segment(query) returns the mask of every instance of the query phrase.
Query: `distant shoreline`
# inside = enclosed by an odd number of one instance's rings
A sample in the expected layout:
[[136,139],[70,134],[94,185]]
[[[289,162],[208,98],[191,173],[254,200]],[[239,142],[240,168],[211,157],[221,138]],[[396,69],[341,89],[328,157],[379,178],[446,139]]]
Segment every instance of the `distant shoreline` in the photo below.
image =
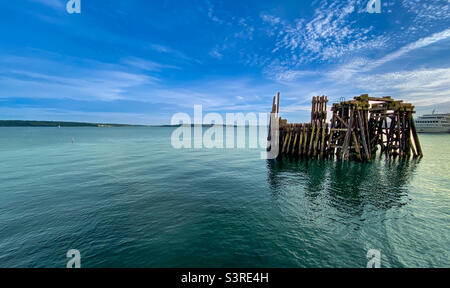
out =
[[121,124],[99,123],[73,122],[57,121],[37,121],[31,120],[33,121],[23,120],[0,120],[0,127],[145,127],[145,125],[137,125]]
[[[181,127],[183,124],[171,125],[145,125],[123,124],[99,123],[75,122],[53,121],[46,121],[24,120],[0,120],[0,127],[62,127],[94,127],[101,128],[124,127]],[[185,124],[185,126],[201,126],[198,124]],[[203,124],[202,127],[212,127],[212,124]],[[240,125],[216,125],[219,126],[232,126],[236,127]]]

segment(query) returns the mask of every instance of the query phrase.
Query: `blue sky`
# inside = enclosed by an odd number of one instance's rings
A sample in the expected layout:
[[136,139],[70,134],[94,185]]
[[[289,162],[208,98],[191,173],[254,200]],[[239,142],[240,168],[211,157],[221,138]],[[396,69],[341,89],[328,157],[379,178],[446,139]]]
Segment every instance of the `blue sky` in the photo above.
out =
[[382,0],[381,14],[369,14],[366,10],[368,0],[258,1],[169,0],[163,1],[128,0],[81,0],[82,14],[66,13],[66,0],[15,0],[0,2],[0,119],[54,120],[148,124],[167,124],[176,112],[193,113],[193,105],[203,105],[204,112],[266,112],[270,109],[273,95],[280,90],[282,97],[281,113],[291,121],[308,121],[311,96],[326,94],[333,101],[366,93],[376,96],[388,95],[409,101],[416,105],[419,114],[436,109],[440,112],[450,112],[450,21],[449,0]]

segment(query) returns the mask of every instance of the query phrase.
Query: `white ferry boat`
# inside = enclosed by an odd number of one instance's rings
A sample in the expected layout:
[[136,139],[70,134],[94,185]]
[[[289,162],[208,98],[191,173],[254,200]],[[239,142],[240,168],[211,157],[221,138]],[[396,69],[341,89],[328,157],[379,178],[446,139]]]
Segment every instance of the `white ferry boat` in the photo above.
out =
[[444,114],[435,114],[433,111],[433,114],[428,114],[421,116],[415,121],[418,134],[419,133],[450,133],[450,113]]

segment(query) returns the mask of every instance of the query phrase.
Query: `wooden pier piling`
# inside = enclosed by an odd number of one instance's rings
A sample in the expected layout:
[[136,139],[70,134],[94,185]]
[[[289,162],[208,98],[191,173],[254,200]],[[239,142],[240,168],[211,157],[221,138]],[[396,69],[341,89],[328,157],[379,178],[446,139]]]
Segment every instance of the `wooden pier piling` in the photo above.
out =
[[[423,154],[413,118],[414,108],[411,104],[395,100],[390,97],[371,97],[367,94],[362,94],[349,101],[343,101],[339,103],[334,103],[331,108],[332,115],[330,124],[327,124],[327,106],[328,100],[327,96],[321,96],[313,97],[311,109],[311,123],[288,123],[286,119],[279,118],[280,151],[279,156],[318,158],[336,158],[346,160],[352,159],[362,161],[371,161],[378,150],[389,157],[409,158],[414,157],[423,157]],[[279,113],[280,93],[273,98],[272,113]],[[271,136],[269,131],[269,142]]]

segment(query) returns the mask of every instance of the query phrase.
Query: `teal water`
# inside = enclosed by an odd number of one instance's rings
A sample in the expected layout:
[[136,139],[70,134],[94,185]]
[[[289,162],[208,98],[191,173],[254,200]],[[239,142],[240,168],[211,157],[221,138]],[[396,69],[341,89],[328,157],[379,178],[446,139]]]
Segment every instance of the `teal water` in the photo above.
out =
[[420,135],[425,157],[420,161],[390,161],[382,158],[370,163],[345,163],[333,161],[307,161],[272,163],[260,159],[258,149],[174,150],[170,144],[171,128],[0,128],[0,267],[66,267],[68,249],[80,249],[82,267],[366,267],[368,249],[379,249],[382,254],[381,267],[449,267],[450,229],[450,135]]

